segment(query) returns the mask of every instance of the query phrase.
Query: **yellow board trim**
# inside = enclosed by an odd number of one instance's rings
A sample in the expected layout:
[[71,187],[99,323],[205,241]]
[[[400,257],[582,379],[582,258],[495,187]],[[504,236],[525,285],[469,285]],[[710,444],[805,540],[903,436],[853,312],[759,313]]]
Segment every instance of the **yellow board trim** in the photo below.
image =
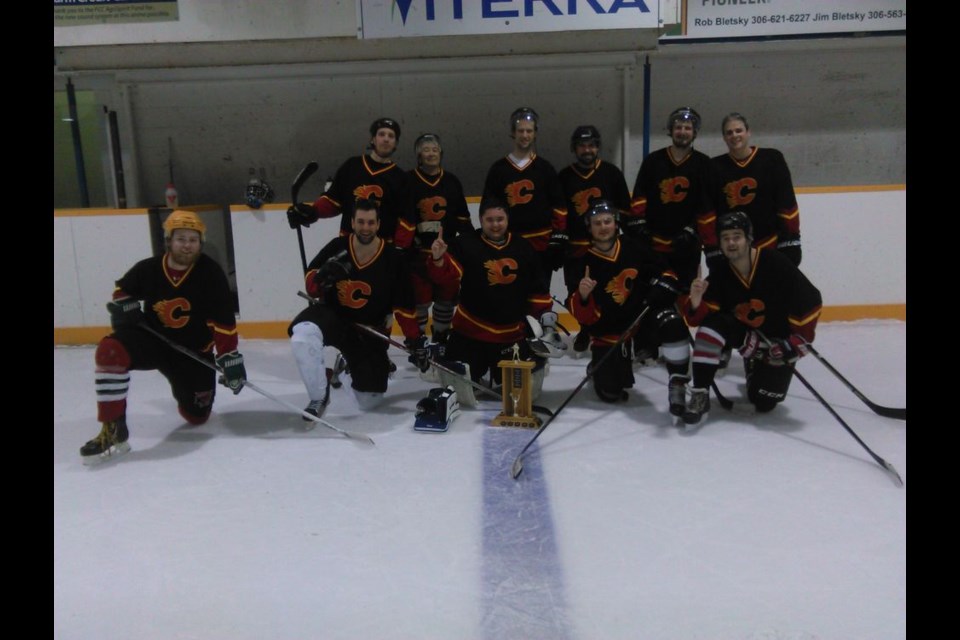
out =
[[[869,319],[885,319],[906,321],[906,304],[883,304],[879,305],[851,305],[824,307],[819,322],[850,321]],[[54,346],[81,345],[92,345],[111,332],[109,326],[79,327],[54,328]],[[238,322],[238,334],[240,339],[287,339],[288,321],[269,321],[265,322]],[[559,318],[560,323],[571,332],[579,331],[579,325],[570,313],[560,313]],[[399,326],[394,326],[394,334],[400,336]]]

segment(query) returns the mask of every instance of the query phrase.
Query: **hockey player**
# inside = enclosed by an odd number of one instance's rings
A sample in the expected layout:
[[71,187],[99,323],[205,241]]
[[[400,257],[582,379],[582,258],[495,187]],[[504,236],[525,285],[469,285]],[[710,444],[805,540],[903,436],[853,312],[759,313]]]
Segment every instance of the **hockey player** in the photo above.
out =
[[[433,244],[427,272],[431,280],[440,284],[455,282],[459,287],[459,303],[453,316],[451,334],[446,347],[445,359],[467,363],[473,379],[479,382],[488,370],[495,385],[500,383],[501,373],[498,362],[511,356],[513,344],[520,345],[520,358],[529,359],[531,352],[527,339],[527,314],[539,320],[544,330],[544,341],[549,344],[556,327],[557,314],[551,311],[552,300],[543,283],[539,260],[528,242],[508,230],[509,213],[505,203],[492,197],[481,201],[479,216],[480,230],[461,235],[447,243],[441,233]],[[534,371],[535,383],[542,383],[544,359],[533,357],[538,363]]]
[[287,210],[288,223],[293,230],[300,226],[308,226],[318,219],[341,215],[341,237],[351,233],[351,220],[356,201],[361,198],[375,201],[379,206],[381,218],[380,236],[404,249],[411,246],[415,224],[405,211],[408,176],[391,158],[396,150],[400,135],[400,126],[395,120],[388,118],[379,118],[370,125],[369,151],[364,155],[349,158],[338,169],[328,190],[312,203],[293,203]]
[[[552,164],[537,154],[535,148],[539,117],[533,109],[522,107],[515,110],[510,117],[511,136],[513,140],[513,150],[506,156],[494,162],[486,176],[483,194],[506,202],[510,219],[510,231],[530,242],[540,261],[544,288],[549,292],[552,272],[561,267],[568,240],[566,202],[555,170]],[[557,334],[555,348],[566,348]]]
[[718,213],[741,211],[747,214],[753,227],[755,248],[762,249],[775,248],[784,253],[795,266],[799,266],[802,258],[799,211],[790,172],[782,153],[775,149],[750,146],[750,127],[745,117],[738,113],[730,113],[722,120],[722,134],[729,151],[712,159],[717,172],[720,192],[718,199]]
[[[388,333],[387,320],[392,312],[406,339],[406,346],[424,358],[428,357],[426,337],[417,328],[407,259],[401,251],[378,236],[380,225],[377,202],[360,198],[353,210],[351,222],[353,231],[350,235],[333,238],[308,265],[305,282],[309,294],[321,301],[306,308],[295,317],[288,329],[292,350],[309,397],[306,411],[320,417],[328,404],[330,372],[325,372],[325,362],[332,357],[332,348],[341,351],[350,371],[353,391],[362,410],[369,410],[381,401],[386,390],[389,370],[388,344],[357,329],[355,323],[368,325]],[[418,364],[417,355],[411,355],[411,361]]]
[[462,186],[458,178],[441,166],[442,150],[439,135],[432,133],[425,133],[418,138],[414,144],[418,167],[410,172],[410,196],[416,228],[413,243],[417,253],[411,270],[413,281],[417,321],[421,332],[425,332],[431,304],[433,308],[432,340],[438,343],[444,343],[449,335],[450,324],[456,303],[457,287],[455,283],[444,286],[435,285],[427,278],[426,269],[431,253],[430,249],[442,228],[446,238],[451,239],[462,233],[473,232],[473,227]]
[[111,456],[129,452],[126,402],[131,370],[157,370],[168,380],[181,417],[193,426],[203,424],[209,417],[215,396],[216,372],[168,345],[138,326],[144,324],[221,368],[223,373],[223,383],[238,394],[246,379],[243,357],[237,351],[238,342],[232,296],[225,273],[216,261],[202,253],[206,227],[195,213],[176,209],[163,222],[166,253],[137,262],[118,282],[108,305],[113,332],[100,341],[95,352],[98,419],[103,424],[99,435],[80,448],[83,464],[96,464]]
[[[558,175],[567,204],[567,224],[569,244],[565,261],[582,256],[590,247],[591,243],[587,225],[583,217],[595,200],[606,200],[622,211],[627,211],[630,206],[630,196],[623,173],[617,166],[600,160],[601,134],[594,125],[580,125],[571,134],[570,148],[575,157],[575,161],[560,171]],[[583,353],[590,345],[589,329],[582,326],[574,342],[574,351]]]
[[714,269],[706,279],[697,278],[692,283],[688,300],[681,300],[681,308],[691,326],[699,326],[696,334],[693,358],[693,382],[690,399],[682,418],[687,425],[699,425],[710,409],[709,389],[720,362],[720,352],[726,345],[738,348],[744,359],[747,383],[747,396],[758,412],[769,412],[784,399],[792,379],[795,361],[807,353],[806,345],[813,342],[822,304],[820,293],[788,257],[777,251],[761,251],[755,248],[751,221],[745,212],[737,211],[722,215],[717,224],[721,250],[727,261],[727,268]]
[[[688,331],[675,306],[678,289],[676,278],[658,255],[644,246],[618,234],[619,209],[610,202],[599,199],[588,209],[583,218],[591,240],[591,247],[585,254],[565,264],[565,279],[568,291],[567,306],[578,322],[589,327],[592,338],[592,359],[590,367],[595,367],[644,309],[650,307],[639,326],[638,333],[661,345],[669,376],[668,393],[670,414],[681,416],[685,408],[690,352]],[[597,397],[606,402],[617,402],[628,399],[627,389],[634,385],[631,357],[632,351],[626,342],[621,350],[609,356],[592,378]]]
[[630,212],[624,224],[626,234],[646,244],[663,256],[669,266],[676,272],[681,284],[685,290],[696,275],[701,259],[701,251],[704,247],[709,255],[719,255],[715,231],[716,209],[712,199],[716,183],[710,159],[707,155],[694,149],[693,145],[701,126],[700,115],[690,107],[683,107],[675,110],[669,115],[666,128],[672,144],[651,153],[643,160],[634,185]]

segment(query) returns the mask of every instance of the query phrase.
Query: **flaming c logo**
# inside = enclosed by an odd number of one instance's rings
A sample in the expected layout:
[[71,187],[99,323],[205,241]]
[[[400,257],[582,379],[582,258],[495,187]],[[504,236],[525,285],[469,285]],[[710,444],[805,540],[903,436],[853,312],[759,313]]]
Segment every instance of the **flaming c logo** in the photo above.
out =
[[533,198],[534,185],[532,181],[528,180],[520,180],[506,185],[504,190],[507,201],[510,207],[520,204],[524,204],[530,202]]
[[739,205],[743,205],[751,203],[755,198],[757,186],[756,180],[752,178],[744,178],[739,180],[727,183],[724,187],[724,191],[727,203],[729,207],[733,208]]
[[734,310],[734,314],[737,319],[752,328],[757,328],[763,325],[765,318],[765,306],[762,300],[755,299],[751,299],[737,305]]
[[363,281],[345,280],[341,280],[336,283],[338,301],[342,306],[355,309],[359,309],[366,305],[372,290],[369,284]]
[[[517,262],[511,258],[505,258],[498,260],[489,260],[484,262],[484,266],[487,270],[488,283],[491,285],[506,285],[515,281],[517,277],[516,272],[518,268]],[[507,273],[507,269],[513,271],[513,273]]]
[[682,202],[686,197],[690,186],[689,181],[685,176],[677,176],[676,177],[665,179],[659,183],[661,203],[666,204],[673,202]]
[[163,325],[170,328],[177,329],[181,328],[187,324],[190,318],[187,312],[191,311],[191,305],[188,299],[180,297],[170,300],[162,300],[155,303],[152,307],[158,318]]
[[447,203],[444,197],[438,196],[424,198],[418,201],[417,206],[421,221],[430,221],[441,220],[445,217]]
[[375,200],[379,202],[383,200],[383,190],[381,186],[376,184],[372,185],[361,185],[355,188],[353,192],[355,199],[360,199],[362,198]]
[[637,269],[631,268],[626,268],[609,281],[604,289],[618,305],[624,304],[632,289],[632,283],[636,278],[638,274]]
[[571,201],[574,203],[575,211],[578,215],[582,215],[588,210],[590,200],[596,198],[600,198],[602,195],[600,190],[596,187],[592,187],[578,192],[572,196]]

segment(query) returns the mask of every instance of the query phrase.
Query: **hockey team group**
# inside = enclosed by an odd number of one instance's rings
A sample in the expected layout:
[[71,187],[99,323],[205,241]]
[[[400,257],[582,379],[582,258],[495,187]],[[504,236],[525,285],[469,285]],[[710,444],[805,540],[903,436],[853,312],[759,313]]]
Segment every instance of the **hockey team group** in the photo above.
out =
[[[325,192],[312,203],[294,202],[287,212],[288,225],[298,231],[319,219],[341,216],[340,232],[305,266],[305,307],[288,325],[291,348],[309,399],[302,417],[322,422],[331,392],[346,374],[361,411],[370,411],[384,398],[393,364],[387,353],[392,343],[403,347],[424,378],[443,382],[418,404],[418,421],[445,430],[458,396],[477,388],[499,391],[502,360],[532,360],[532,396],[539,395],[550,359],[566,352],[555,307],[562,304],[581,326],[571,348],[591,354],[586,373],[599,400],[611,403],[629,402],[636,361],[662,362],[667,369],[669,413],[689,431],[702,425],[710,408],[710,387],[735,348],[743,356],[748,400],[758,412],[771,412],[787,395],[797,359],[807,354],[821,312],[821,292],[800,272],[801,250],[798,207],[788,166],[779,150],[751,146],[748,120],[737,112],[725,116],[720,127],[729,152],[712,159],[692,147],[702,124],[693,108],[676,108],[665,122],[671,143],[644,158],[631,193],[620,169],[601,158],[601,134],[592,124],[576,127],[569,142],[575,160],[560,171],[536,152],[539,115],[531,108],[519,108],[510,115],[511,151],[488,168],[475,229],[459,179],[443,167],[440,135],[428,132],[415,139],[416,168],[406,172],[392,160],[402,132],[397,121],[382,117],[371,124],[367,151],[342,163]],[[181,417],[191,425],[203,424],[211,413],[218,381],[237,394],[247,383],[228,280],[220,265],[202,252],[206,227],[195,213],[176,209],[163,221],[166,253],[140,261],[118,280],[108,307],[113,332],[97,344],[95,381],[100,433],[80,448],[83,464],[95,464],[130,450],[126,406],[131,370],[157,370],[168,380]],[[550,284],[555,271],[563,272],[566,299],[553,299]],[[391,338],[395,323],[404,336],[402,346]]]

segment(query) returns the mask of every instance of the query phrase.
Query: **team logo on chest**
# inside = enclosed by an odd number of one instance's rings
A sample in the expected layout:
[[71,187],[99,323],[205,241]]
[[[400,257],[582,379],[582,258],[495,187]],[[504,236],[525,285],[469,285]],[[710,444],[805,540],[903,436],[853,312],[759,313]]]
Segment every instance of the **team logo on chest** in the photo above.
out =
[[384,194],[383,189],[380,185],[375,184],[371,185],[360,185],[353,190],[354,199],[370,199],[378,201],[376,202],[381,202]]
[[629,296],[632,289],[632,285],[638,274],[637,269],[631,268],[625,268],[608,282],[604,289],[618,305],[623,305]]
[[510,183],[504,189],[506,199],[510,207],[520,204],[525,204],[529,202],[533,199],[534,185],[532,181],[525,179]]
[[421,221],[428,221],[441,220],[445,217],[447,203],[444,197],[437,196],[425,198],[418,201],[417,206]]
[[582,215],[588,210],[590,201],[591,199],[603,197],[599,188],[591,187],[577,192],[572,196],[571,200],[574,204],[575,211],[578,215]]
[[741,322],[753,328],[761,327],[765,320],[765,303],[761,300],[753,299],[737,304],[734,310],[735,317]]
[[345,307],[355,309],[359,309],[366,305],[372,292],[372,288],[367,282],[352,280],[341,280],[336,283],[338,302]]
[[756,180],[752,178],[743,178],[741,179],[727,183],[724,187],[724,191],[727,203],[730,208],[751,203],[755,199],[757,186]]
[[177,329],[181,328],[189,322],[190,318],[188,313],[191,309],[191,302],[185,298],[182,297],[169,300],[160,300],[151,307],[162,324],[168,328]]
[[514,282],[517,277],[516,272],[518,269],[518,263],[512,258],[503,258],[498,260],[488,260],[483,263],[487,271],[488,284],[493,285],[506,285]]
[[690,185],[688,178],[684,176],[676,176],[676,177],[665,179],[659,183],[661,203],[665,204],[681,202],[686,198]]

